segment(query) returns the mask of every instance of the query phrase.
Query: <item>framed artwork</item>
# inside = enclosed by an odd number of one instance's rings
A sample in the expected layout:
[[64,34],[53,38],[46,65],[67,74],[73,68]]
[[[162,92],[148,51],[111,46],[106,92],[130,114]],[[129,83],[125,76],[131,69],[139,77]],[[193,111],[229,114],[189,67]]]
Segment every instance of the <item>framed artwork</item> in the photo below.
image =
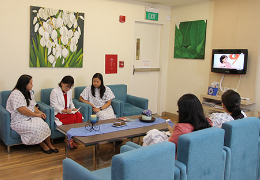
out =
[[47,8],[43,7],[31,6],[30,9],[30,58],[29,67],[54,67],[81,68],[83,65],[83,50],[84,28],[84,13],[63,10]]
[[205,53],[205,49],[206,31],[206,27],[207,21],[205,20],[198,20],[196,21],[192,21],[182,22],[176,23],[175,28],[175,35],[174,54],[174,58],[178,58],[197,59],[204,59]]
[[115,54],[106,54],[105,57],[105,74],[116,74],[117,72],[117,66],[118,56]]

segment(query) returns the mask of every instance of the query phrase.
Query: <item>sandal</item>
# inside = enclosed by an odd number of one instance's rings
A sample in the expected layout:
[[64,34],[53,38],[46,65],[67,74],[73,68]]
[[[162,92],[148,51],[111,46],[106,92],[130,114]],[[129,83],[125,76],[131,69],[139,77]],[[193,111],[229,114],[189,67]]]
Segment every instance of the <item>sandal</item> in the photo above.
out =
[[68,142],[69,144],[69,146],[72,151],[74,148],[73,143],[74,145],[73,139],[72,139]]
[[75,149],[79,148],[78,147],[78,145],[76,143],[72,142],[74,150]]

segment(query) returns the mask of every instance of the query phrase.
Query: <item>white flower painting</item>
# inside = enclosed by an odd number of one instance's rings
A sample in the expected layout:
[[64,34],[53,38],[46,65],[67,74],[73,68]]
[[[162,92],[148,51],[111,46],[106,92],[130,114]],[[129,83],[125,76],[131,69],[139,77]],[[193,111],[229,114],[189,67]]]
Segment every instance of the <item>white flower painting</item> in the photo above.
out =
[[31,11],[30,44],[30,67],[73,67],[77,68],[82,67],[83,63],[83,45],[84,19],[84,13],[62,10],[47,8],[43,7],[31,6],[30,11]]

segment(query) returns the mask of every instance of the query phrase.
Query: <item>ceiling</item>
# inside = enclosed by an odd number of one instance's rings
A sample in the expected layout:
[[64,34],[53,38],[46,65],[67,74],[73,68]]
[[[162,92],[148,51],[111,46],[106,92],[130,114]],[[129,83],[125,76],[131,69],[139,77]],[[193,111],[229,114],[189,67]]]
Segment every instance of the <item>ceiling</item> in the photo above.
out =
[[200,2],[211,1],[209,0],[136,0],[139,1],[146,2],[150,3],[163,5],[170,6],[178,6],[190,4]]

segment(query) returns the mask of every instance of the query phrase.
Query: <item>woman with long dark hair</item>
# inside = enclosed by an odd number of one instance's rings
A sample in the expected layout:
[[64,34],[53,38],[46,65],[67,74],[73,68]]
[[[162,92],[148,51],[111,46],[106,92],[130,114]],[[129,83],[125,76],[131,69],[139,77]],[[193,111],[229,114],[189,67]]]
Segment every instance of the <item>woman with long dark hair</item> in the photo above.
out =
[[199,100],[195,95],[191,94],[184,94],[178,101],[177,106],[178,104],[179,121],[173,128],[169,126],[168,127],[169,131],[171,135],[168,141],[175,143],[175,144],[177,148],[178,143],[178,139],[180,135],[186,134],[195,131],[200,130],[206,128],[212,127],[210,120],[207,119],[204,115],[203,108]]
[[36,108],[36,102],[34,98],[34,95],[32,91],[33,83],[32,77],[29,75],[22,75],[18,80],[16,86],[10,94],[6,104],[6,108],[11,114],[11,129],[17,132],[21,137],[22,143],[27,145],[31,145],[38,144],[40,145],[44,153],[51,154],[52,152],[57,153],[59,152],[57,148],[56,150],[51,143],[50,139],[51,131],[47,123],[42,119],[46,119],[46,115],[42,112]]
[[92,84],[91,86],[87,86],[80,95],[79,100],[80,101],[88,104],[92,106],[92,109],[94,113],[98,116],[99,120],[111,119],[116,117],[112,108],[111,104],[111,100],[115,98],[114,94],[113,93],[110,88],[104,85],[103,77],[101,73],[96,73],[92,78]]
[[223,110],[226,112],[222,113],[212,113],[211,117],[210,115],[210,120],[213,122],[213,126],[221,128],[223,123],[234,120],[241,119],[247,117],[245,113],[243,111],[242,112],[240,107],[241,99],[240,95],[236,92],[232,90],[228,90],[224,93],[223,93],[221,97]]

